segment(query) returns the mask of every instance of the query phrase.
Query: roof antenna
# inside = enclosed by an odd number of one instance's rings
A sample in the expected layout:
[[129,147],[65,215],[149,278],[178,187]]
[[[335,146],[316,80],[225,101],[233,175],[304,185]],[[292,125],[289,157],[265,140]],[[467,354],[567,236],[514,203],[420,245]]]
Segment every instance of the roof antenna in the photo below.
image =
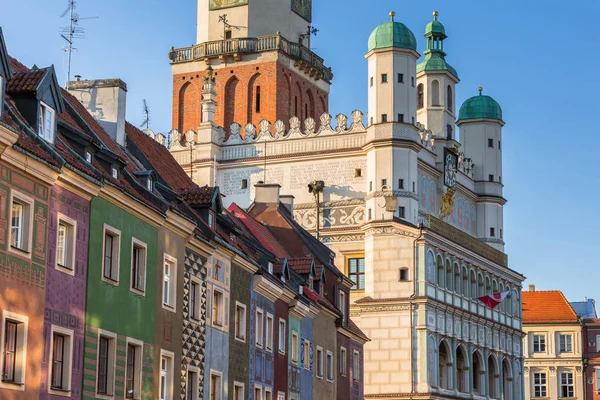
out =
[[150,110],[148,105],[146,99],[143,99],[143,112],[145,116],[145,119],[140,126],[140,127],[144,127],[144,125],[146,130],[150,129],[149,128],[150,116]]
[[78,25],[79,21],[87,19],[95,19],[99,17],[80,17],[79,14],[75,13],[75,0],[69,0],[69,3],[67,7],[60,16],[64,17],[69,13],[69,26],[61,28],[61,37],[67,42],[67,46],[62,49],[68,54],[67,81],[65,86],[68,90],[71,74],[71,64],[72,52],[76,50],[76,49],[73,45],[75,39],[84,39],[85,30]]

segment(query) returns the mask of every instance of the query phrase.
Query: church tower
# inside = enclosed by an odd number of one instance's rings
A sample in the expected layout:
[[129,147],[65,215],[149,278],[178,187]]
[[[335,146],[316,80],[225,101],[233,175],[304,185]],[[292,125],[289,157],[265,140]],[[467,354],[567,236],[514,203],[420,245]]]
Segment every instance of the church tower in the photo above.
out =
[[471,162],[474,166],[475,191],[478,195],[477,208],[477,221],[476,236],[481,240],[500,251],[504,251],[503,216],[503,205],[507,202],[503,197],[502,166],[502,128],[504,124],[501,107],[492,97],[482,94],[483,89],[479,87],[479,94],[466,100],[461,106],[457,123],[460,129],[460,134],[464,156],[463,162]]
[[169,56],[172,65],[173,81],[173,127],[180,131],[197,130],[202,120],[201,104],[203,79],[208,65],[212,68],[216,95],[215,124],[224,127],[228,131],[231,124],[235,122],[243,126],[250,122],[257,127],[262,118],[273,122],[281,120],[288,125],[290,117],[297,116],[302,123],[310,116],[318,122],[321,114],[328,111],[328,96],[333,75],[322,59],[310,50],[312,9],[310,0],[279,1],[261,0],[198,0],[197,31],[197,45],[171,50]]
[[[416,81],[416,64],[419,54],[416,50],[416,40],[414,34],[402,22],[394,21],[395,13],[390,12],[391,21],[381,24],[373,30],[368,40],[368,51],[365,56],[368,64],[368,137],[379,138],[387,137],[390,141],[381,141],[367,150],[367,188],[366,212],[367,220],[391,220],[394,216],[415,223],[418,215],[418,199],[414,190],[417,180],[417,159],[418,151],[413,142],[394,139],[401,136],[410,137],[418,137],[415,125],[416,107],[415,85]],[[391,194],[396,198],[396,207],[390,207],[390,199],[385,197]]]
[[[455,86],[459,81],[458,75],[455,69],[445,61],[444,41],[447,37],[443,24],[438,21],[438,12],[434,10],[433,19],[426,27],[424,35],[427,41],[427,48],[424,52],[424,60],[417,65],[417,121],[424,125],[426,129],[430,129],[436,137],[436,141],[443,143],[449,140],[455,140]],[[440,150],[445,146],[439,146]]]

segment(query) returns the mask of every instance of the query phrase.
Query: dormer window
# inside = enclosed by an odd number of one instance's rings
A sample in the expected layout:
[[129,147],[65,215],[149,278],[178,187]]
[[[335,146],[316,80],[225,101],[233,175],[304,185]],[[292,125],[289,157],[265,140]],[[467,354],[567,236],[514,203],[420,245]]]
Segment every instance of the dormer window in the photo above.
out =
[[118,179],[118,169],[116,167],[112,167],[112,176],[114,179]]
[[53,142],[54,137],[55,125],[55,111],[50,107],[44,103],[40,101],[40,105],[38,117],[38,134],[45,140],[49,142]]
[[273,264],[272,262],[268,262],[268,272],[271,274],[273,274]]
[[91,157],[93,157],[91,152],[86,150],[85,153],[85,158],[86,162],[90,163],[91,165],[93,158]]
[[153,190],[153,181],[151,177],[148,177],[146,184],[146,186],[147,190],[152,192]]
[[212,229],[213,225],[213,217],[212,212],[209,212],[208,215],[208,224]]

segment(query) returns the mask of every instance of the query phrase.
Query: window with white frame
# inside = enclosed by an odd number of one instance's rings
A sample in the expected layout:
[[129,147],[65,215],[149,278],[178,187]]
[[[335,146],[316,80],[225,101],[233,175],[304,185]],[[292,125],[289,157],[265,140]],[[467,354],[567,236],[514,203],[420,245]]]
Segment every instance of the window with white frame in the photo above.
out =
[[538,398],[541,397],[547,397],[547,377],[546,373],[541,372],[539,373],[533,373],[533,392],[532,397]]
[[273,393],[271,388],[265,388],[265,393],[264,400],[273,400]]
[[600,352],[600,335],[597,335],[596,338],[596,352]]
[[347,374],[347,350],[345,347],[341,347],[340,350],[340,363],[339,361],[340,369],[340,374],[344,376],[348,375]]
[[572,335],[570,334],[559,334],[559,350],[561,353],[566,352],[572,352]]
[[223,373],[211,370],[210,375],[209,400],[222,400],[222,390],[223,392],[222,383],[222,374]]
[[258,308],[256,310],[255,326],[256,338],[255,344],[256,342],[256,346],[261,348],[263,347],[264,337],[264,313],[262,309]]
[[146,187],[148,191],[153,191],[153,182],[152,177],[149,176],[147,179],[146,183]]
[[246,305],[236,301],[235,320],[235,338],[240,341],[245,342],[246,332]]
[[[258,385],[255,384],[254,391],[254,398],[255,400],[258,399],[262,400],[263,396],[263,390],[262,386]],[[212,400],[212,398],[210,399]]]
[[113,284],[118,284],[119,276],[120,250],[120,241],[121,235],[119,230],[106,225],[104,225],[103,260],[103,274],[102,279],[107,282]]
[[57,228],[56,259],[56,265],[57,269],[70,274],[73,275],[75,262],[76,221],[59,213],[57,216],[58,223]]
[[85,153],[85,158],[86,162],[90,163],[91,165],[93,158],[92,153],[90,151],[86,150]]
[[194,276],[190,276],[190,280],[189,282],[190,286],[189,291],[189,317],[197,321],[200,320],[201,311],[200,304],[200,289],[201,285],[199,279]]
[[113,166],[111,169],[111,174],[114,179],[118,179],[119,177],[118,172],[120,171],[115,167]]
[[595,389],[597,392],[600,391],[600,369],[596,368],[594,371],[595,379],[596,384]]
[[274,319],[272,314],[268,313],[267,312],[266,325],[266,349],[269,351],[273,351],[273,347],[274,327]]
[[280,391],[278,393],[277,400],[285,400],[285,393]]
[[38,133],[40,137],[47,141],[52,143],[54,139],[55,125],[55,110],[43,102],[40,102],[39,110],[38,115]]
[[272,262],[268,262],[268,272],[272,274],[273,274],[274,266]]
[[303,342],[303,360],[304,364],[303,365],[306,370],[310,370],[310,343],[306,338]]
[[286,342],[286,321],[280,317],[279,321],[278,332],[278,345],[279,351],[280,353],[285,354]]
[[52,325],[51,330],[51,339],[50,348],[51,362],[50,366],[51,370],[49,376],[49,393],[58,394],[63,395],[71,390],[71,380],[73,345],[73,332],[72,330]]
[[345,323],[346,317],[346,294],[345,292],[340,290],[339,293],[339,302],[338,307],[342,314],[342,319]]
[[11,223],[11,248],[27,252],[31,252],[32,232],[32,224],[33,220],[32,215],[34,202],[32,198],[13,191],[12,196]]
[[188,365],[187,369],[186,384],[186,400],[198,400],[199,396],[198,397],[199,391],[199,372],[198,368]]
[[163,295],[163,307],[174,311],[176,308],[175,300],[176,298],[176,270],[177,260],[169,255],[165,254],[163,262],[163,283],[162,287]]
[[159,388],[159,400],[173,400],[173,386],[174,360],[174,353],[166,351],[161,349],[160,377]]
[[233,400],[245,400],[244,395],[245,387],[244,383],[234,381]]
[[135,399],[139,399],[141,396],[142,362],[143,346],[143,342],[129,338],[127,340],[126,364],[125,379],[125,392],[126,398]]
[[28,317],[7,311],[4,311],[2,315],[2,351],[3,355],[2,359],[0,388],[5,387],[10,387],[10,384],[14,384],[25,385],[25,372],[27,345],[28,321]]
[[299,340],[298,333],[294,331],[292,331],[291,342],[291,358],[293,363],[297,365],[298,363],[298,346]]
[[355,381],[359,381],[360,379],[360,354],[358,351],[354,350],[353,355],[353,368],[352,372],[353,380]]
[[223,326],[224,314],[224,296],[223,292],[215,287],[213,287],[212,306],[212,321],[213,325],[219,326]]
[[116,335],[113,333],[100,330],[98,340],[98,360],[97,365],[96,388],[97,394],[108,396],[114,395],[115,381],[116,344]]
[[562,372],[560,375],[560,391],[559,398],[574,398],[574,387],[573,372]]
[[334,378],[333,374],[334,368],[334,360],[333,353],[327,349],[326,354],[326,372],[327,380],[332,382]]
[[534,334],[533,337],[533,351],[537,353],[538,352],[546,352],[546,336],[542,334]]
[[316,351],[316,358],[315,362],[316,366],[315,367],[316,375],[317,377],[322,379],[323,377],[323,349],[319,346],[317,346]]
[[132,240],[131,271],[130,286],[134,291],[145,293],[146,270],[147,260],[146,252],[147,254],[147,248],[146,244],[134,238]]

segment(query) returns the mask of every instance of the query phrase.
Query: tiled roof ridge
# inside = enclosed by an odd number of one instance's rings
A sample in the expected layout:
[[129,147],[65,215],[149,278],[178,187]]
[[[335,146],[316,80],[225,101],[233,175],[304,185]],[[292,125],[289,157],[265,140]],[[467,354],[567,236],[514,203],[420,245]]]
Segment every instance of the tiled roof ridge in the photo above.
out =
[[14,73],[21,71],[25,71],[30,69],[22,63],[17,59],[14,57],[9,55],[9,59],[11,67]]

